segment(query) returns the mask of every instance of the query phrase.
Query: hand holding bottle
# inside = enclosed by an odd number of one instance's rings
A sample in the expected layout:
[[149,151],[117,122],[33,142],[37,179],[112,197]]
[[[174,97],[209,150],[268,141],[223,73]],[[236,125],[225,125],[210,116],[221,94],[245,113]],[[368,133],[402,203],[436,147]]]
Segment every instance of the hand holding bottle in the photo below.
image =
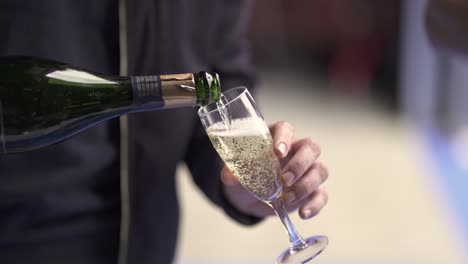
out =
[[[295,138],[293,126],[286,122],[278,122],[269,127],[271,132],[275,149],[275,153],[280,160],[282,167],[281,180],[285,188],[283,191],[283,199],[289,211],[299,209],[299,214],[301,218],[308,219],[318,214],[327,202],[328,196],[326,191],[323,186],[324,181],[328,178],[328,169],[317,159],[320,154],[320,149],[319,145],[308,138],[300,139]],[[221,178],[224,184],[225,192],[229,200],[240,210],[246,213],[257,216],[262,217],[275,214],[271,207],[256,198],[240,184],[225,165],[221,173]]]

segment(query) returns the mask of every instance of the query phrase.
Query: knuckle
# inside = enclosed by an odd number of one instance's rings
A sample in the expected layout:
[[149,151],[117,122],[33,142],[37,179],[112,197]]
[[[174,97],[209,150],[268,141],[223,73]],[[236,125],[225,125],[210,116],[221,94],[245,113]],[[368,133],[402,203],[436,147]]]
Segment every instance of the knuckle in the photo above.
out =
[[284,121],[280,121],[276,124],[279,126],[285,129],[289,130],[294,131],[294,126],[288,122],[283,120]]
[[290,168],[292,169],[294,174],[296,178],[300,177],[306,170],[307,168],[305,164],[307,163],[302,159],[294,163],[294,165]]
[[276,127],[284,127],[285,126],[287,122],[283,120],[282,120],[280,121],[279,121],[276,123],[275,124]]
[[328,203],[328,193],[324,187],[323,186],[319,186],[321,187],[318,187],[316,191],[318,192],[318,197],[321,197],[319,198],[322,202],[322,206],[323,206]]
[[298,184],[295,188],[295,193],[297,194],[298,198],[299,199],[303,199],[308,196],[313,192],[313,182],[312,184],[310,180],[302,180],[300,184]]
[[278,128],[279,124],[279,122],[277,122],[269,125],[270,131],[274,131]]
[[304,138],[303,140],[305,144],[312,148],[312,144],[313,145],[315,144],[311,138]]
[[329,171],[327,166],[322,163],[321,164],[321,171],[320,176],[321,174],[322,182],[323,182],[327,180],[329,176]]
[[315,179],[312,177],[302,178],[300,183],[295,187],[295,191],[297,195],[300,199],[304,199],[304,198],[309,196],[315,192],[319,186],[319,182]]
[[304,194],[307,195],[312,194],[317,188],[317,182],[313,179],[307,179],[304,184],[303,191]]
[[328,194],[325,190],[322,195],[323,199],[323,206],[325,206],[328,202]]
[[327,166],[325,166],[322,162],[318,161],[316,162],[316,166],[318,169],[319,176],[321,180],[321,182],[325,182],[328,178],[329,176],[329,172]]
[[314,153],[320,154],[321,152],[321,148],[319,144],[314,141],[310,138],[306,138],[308,139],[305,139],[306,144],[310,149],[310,150]]
[[305,154],[315,159],[319,156],[321,151],[320,146],[311,139],[309,138],[305,138],[301,140],[301,147],[300,147]]

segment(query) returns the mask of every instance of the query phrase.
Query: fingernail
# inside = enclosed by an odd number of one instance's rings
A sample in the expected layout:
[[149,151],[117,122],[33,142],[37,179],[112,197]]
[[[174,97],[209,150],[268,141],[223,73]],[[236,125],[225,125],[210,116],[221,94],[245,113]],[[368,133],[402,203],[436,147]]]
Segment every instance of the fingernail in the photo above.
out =
[[310,209],[306,209],[304,212],[304,216],[305,218],[309,218],[311,216],[312,212]]
[[284,197],[285,200],[287,204],[292,204],[295,200],[296,197],[294,192],[289,192],[285,194]]
[[285,143],[280,143],[277,148],[283,157],[284,155],[285,157],[286,152],[286,148],[287,148]]
[[294,176],[291,172],[287,172],[283,174],[283,180],[286,185],[286,186],[290,186],[293,182],[294,178]]

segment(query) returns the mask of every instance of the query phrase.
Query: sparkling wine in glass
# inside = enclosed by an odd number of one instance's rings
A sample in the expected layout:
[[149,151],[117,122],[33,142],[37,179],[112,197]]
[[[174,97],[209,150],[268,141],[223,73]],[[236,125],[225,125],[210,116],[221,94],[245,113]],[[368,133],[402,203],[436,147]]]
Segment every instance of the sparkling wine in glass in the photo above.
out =
[[322,252],[328,244],[328,238],[324,236],[315,236],[304,239],[298,234],[289,218],[282,201],[282,186],[279,178],[281,170],[279,161],[274,152],[272,137],[259,109],[246,87],[237,87],[224,92],[218,104],[210,104],[199,109],[198,113],[201,120],[213,145],[222,159],[241,184],[257,198],[271,206],[283,224],[289,236],[290,246],[277,258],[276,263],[280,264],[287,263],[306,263]]

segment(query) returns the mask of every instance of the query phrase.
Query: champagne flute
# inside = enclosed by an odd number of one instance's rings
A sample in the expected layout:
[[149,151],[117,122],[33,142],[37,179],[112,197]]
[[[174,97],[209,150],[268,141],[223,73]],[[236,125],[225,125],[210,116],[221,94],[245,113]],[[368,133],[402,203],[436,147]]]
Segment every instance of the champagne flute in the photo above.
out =
[[328,238],[324,236],[315,236],[304,239],[298,234],[289,218],[282,200],[282,186],[279,178],[281,170],[279,161],[274,152],[272,137],[260,111],[246,87],[237,87],[224,92],[219,103],[215,104],[210,104],[199,109],[198,114],[214,147],[227,166],[243,186],[257,198],[269,205],[280,219],[289,236],[290,246],[277,258],[276,263],[280,264],[289,263],[306,263],[322,252],[328,244]]

